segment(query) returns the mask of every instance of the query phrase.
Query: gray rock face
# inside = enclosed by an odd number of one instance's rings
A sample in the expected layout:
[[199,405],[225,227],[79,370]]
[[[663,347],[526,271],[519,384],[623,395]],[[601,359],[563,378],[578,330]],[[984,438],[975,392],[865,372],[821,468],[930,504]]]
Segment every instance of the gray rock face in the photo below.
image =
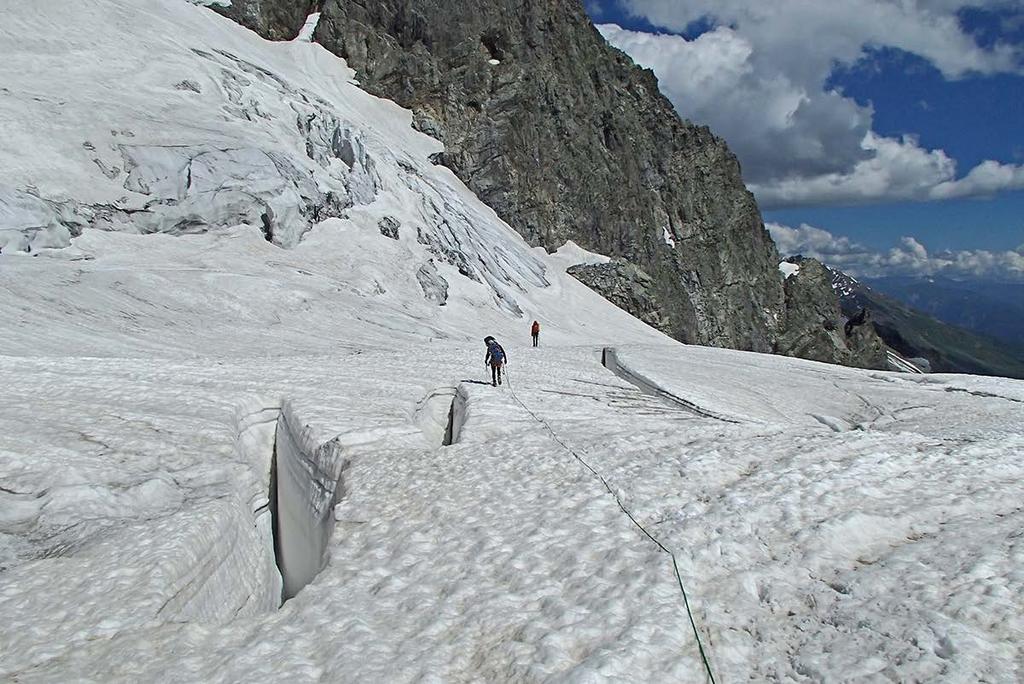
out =
[[604,264],[583,264],[570,267],[568,273],[619,307],[627,311],[654,328],[667,332],[672,329],[671,320],[665,314],[665,307],[660,304],[652,293],[653,281],[650,276],[629,262],[617,260]]
[[319,0],[232,0],[226,5],[216,0],[190,0],[195,4],[206,5],[218,12],[272,40],[292,40],[297,36],[303,25],[306,18],[317,4]]
[[832,290],[832,273],[822,264],[815,259],[795,258],[793,262],[799,264],[799,271],[785,279],[786,309],[783,330],[776,342],[776,353],[832,363],[866,368],[883,369],[887,367],[885,347],[867,318],[860,324],[850,326],[848,336],[846,322],[841,312],[838,300]]
[[[586,249],[616,257],[612,266],[580,268],[573,274],[634,315],[685,342],[791,354],[843,363],[855,359],[841,333],[821,326],[839,324],[834,293],[802,284],[787,298],[777,266],[779,258],[753,198],[743,185],[739,164],[724,142],[705,128],[681,120],[660,90],[652,72],[637,67],[626,55],[608,45],[589,20],[579,0],[384,0],[367,4],[353,0],[321,0],[312,4],[323,12],[313,39],[346,60],[367,90],[413,110],[414,127],[445,142],[446,149],[435,161],[446,165],[529,242],[553,250],[570,238]],[[297,33],[311,2],[290,0],[295,12],[285,12],[286,0],[236,0],[236,13],[243,16],[255,8],[262,18],[241,20],[269,38]],[[442,250],[447,261],[459,260]]]
[[871,319],[871,314],[867,311],[862,324],[850,327],[846,339],[847,346],[851,353],[851,357],[837,360],[838,363],[858,367],[876,369],[888,369],[888,364],[885,343],[878,334]]
[[738,161],[710,130],[681,121],[659,90],[653,74],[634,65],[625,55],[609,46],[591,24],[578,0],[523,2],[519,0],[386,0],[372,3],[326,0],[315,40],[347,60],[367,89],[413,110],[415,126],[446,143],[442,161],[530,242],[553,250],[570,238],[588,249],[617,257],[637,266],[652,279],[647,289],[658,303],[669,333],[684,341],[769,351],[784,302],[774,246],[764,229],[756,204],[742,183]]
[[384,216],[378,222],[378,228],[381,234],[382,235],[391,239],[398,240],[399,238],[399,229],[401,224],[399,220],[390,216]]

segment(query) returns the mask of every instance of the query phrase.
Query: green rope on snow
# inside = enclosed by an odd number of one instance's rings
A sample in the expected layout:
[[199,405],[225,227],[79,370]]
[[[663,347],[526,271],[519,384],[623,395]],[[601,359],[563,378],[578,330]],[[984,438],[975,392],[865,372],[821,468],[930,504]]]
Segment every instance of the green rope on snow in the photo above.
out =
[[506,368],[505,373],[506,383],[514,400],[550,433],[554,441],[569,453],[599,479],[605,488],[612,496],[620,509],[638,529],[662,551],[670,556],[676,580],[681,592],[684,604],[698,647],[699,653],[711,684],[716,683],[700,634],[693,615],[678,565],[676,555],[645,528],[632,514],[625,506],[618,495],[604,477],[572,448],[561,439],[547,421],[540,417],[533,411],[516,395]]

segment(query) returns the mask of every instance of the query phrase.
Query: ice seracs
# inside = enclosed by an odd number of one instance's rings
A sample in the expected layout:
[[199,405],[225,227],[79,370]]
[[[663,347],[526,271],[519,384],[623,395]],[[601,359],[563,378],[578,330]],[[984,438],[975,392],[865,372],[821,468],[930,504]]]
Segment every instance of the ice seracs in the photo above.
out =
[[[411,115],[356,88],[344,63],[317,46],[300,42],[270,44],[207,11],[180,3],[139,5],[139,18],[126,18],[137,34],[125,41],[123,24],[107,19],[133,11],[122,3],[105,0],[61,14],[48,7],[22,8],[11,16],[3,54],[11,72],[8,95],[0,104],[0,119],[9,131],[7,156],[19,160],[0,171],[0,247],[4,252],[63,247],[87,228],[138,233],[190,234],[225,230],[240,224],[255,226],[274,244],[292,249],[316,225],[332,217],[363,230],[387,213],[411,228],[402,243],[410,258],[429,271],[431,263],[444,264],[439,279],[467,278],[485,286],[501,306],[516,313],[520,283],[545,284],[542,262],[522,248],[522,240],[442,168],[434,167],[427,157],[442,148],[438,142],[411,130]],[[70,26],[72,21],[95,30],[88,36],[72,30],[58,48],[48,48],[42,62],[28,63],[45,39],[38,26]],[[61,122],[44,140],[30,120]],[[71,63],[81,53],[96,54],[88,62]],[[64,100],[34,95],[49,88]],[[118,50],[97,51],[98,44],[117,45]],[[75,70],[74,79],[58,77]]]

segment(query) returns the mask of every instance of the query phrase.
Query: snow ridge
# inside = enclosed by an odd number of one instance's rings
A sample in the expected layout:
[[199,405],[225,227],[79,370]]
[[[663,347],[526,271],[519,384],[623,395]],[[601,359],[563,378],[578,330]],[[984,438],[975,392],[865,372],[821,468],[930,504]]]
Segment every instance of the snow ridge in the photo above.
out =
[[737,424],[741,421],[714,413],[703,408],[666,390],[637,372],[620,363],[615,348],[605,347],[602,351],[602,364],[616,375],[632,384],[642,391],[657,397],[698,416],[724,422]]

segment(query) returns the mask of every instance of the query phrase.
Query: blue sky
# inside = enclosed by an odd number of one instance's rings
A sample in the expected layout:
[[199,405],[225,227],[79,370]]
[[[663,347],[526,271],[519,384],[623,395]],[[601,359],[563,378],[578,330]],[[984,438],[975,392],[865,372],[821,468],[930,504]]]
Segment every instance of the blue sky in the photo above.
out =
[[1024,0],[836,0],[815,4],[794,0],[588,0],[586,7],[606,38],[657,74],[663,91],[685,118],[708,125],[728,142],[743,164],[745,180],[756,196],[781,251],[817,255],[858,275],[912,273],[1024,280]]

